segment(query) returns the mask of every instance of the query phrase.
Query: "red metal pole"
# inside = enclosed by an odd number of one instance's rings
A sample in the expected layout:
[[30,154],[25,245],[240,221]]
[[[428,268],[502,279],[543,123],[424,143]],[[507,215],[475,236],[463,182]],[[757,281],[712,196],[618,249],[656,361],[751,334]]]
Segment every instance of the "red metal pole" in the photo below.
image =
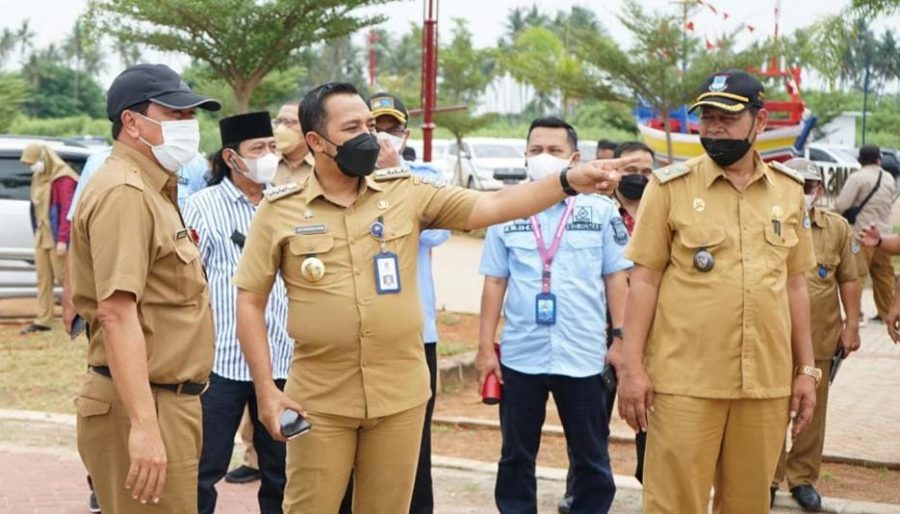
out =
[[434,126],[433,117],[436,101],[437,47],[437,6],[438,0],[424,0],[425,11],[424,15],[423,46],[423,82],[422,86],[423,122],[423,162],[432,162],[432,142]]

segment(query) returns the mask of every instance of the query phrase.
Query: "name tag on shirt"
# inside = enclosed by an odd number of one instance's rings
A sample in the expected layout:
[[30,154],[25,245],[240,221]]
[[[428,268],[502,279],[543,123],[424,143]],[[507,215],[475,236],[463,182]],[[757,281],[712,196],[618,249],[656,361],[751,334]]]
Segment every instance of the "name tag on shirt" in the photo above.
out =
[[398,259],[396,254],[389,252],[382,252],[377,254],[374,259],[376,286],[376,290],[379,295],[390,294],[398,294],[401,290]]

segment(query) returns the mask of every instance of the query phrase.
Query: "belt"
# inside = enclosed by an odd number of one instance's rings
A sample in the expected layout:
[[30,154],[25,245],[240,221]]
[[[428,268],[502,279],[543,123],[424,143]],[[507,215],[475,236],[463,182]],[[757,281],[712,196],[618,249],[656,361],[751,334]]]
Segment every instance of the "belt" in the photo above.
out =
[[[150,386],[154,388],[166,390],[179,394],[190,395],[201,395],[209,388],[209,382],[200,383],[190,382],[184,382],[177,384],[160,384],[151,382]],[[89,369],[101,375],[112,378],[110,369],[106,366],[89,366]]]

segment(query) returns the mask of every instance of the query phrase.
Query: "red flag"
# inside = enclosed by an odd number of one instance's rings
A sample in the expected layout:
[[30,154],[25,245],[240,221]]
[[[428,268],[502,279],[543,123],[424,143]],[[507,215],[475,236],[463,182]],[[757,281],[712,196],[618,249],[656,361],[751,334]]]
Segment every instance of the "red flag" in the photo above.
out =
[[712,5],[710,4],[706,4],[709,9],[715,14],[717,15],[718,14],[718,10]]
[[723,11],[723,19],[726,20],[731,16],[726,12]]
[[685,24],[685,29],[691,31],[692,33],[695,29],[695,26],[693,21],[690,21]]
[[747,28],[750,33],[753,33],[755,31],[755,27],[751,25],[747,25]]
[[704,5],[704,2],[701,0],[696,0],[698,5]]
[[706,38],[705,36],[705,42],[706,50],[712,50],[717,47],[709,41],[708,35]]

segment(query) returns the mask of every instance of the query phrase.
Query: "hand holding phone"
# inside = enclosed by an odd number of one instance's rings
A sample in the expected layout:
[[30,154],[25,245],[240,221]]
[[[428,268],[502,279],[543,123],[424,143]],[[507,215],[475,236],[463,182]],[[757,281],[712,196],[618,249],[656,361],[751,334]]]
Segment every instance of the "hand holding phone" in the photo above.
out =
[[281,434],[288,440],[292,439],[310,430],[311,426],[309,422],[299,414],[297,412],[288,409],[283,411],[279,419]]

